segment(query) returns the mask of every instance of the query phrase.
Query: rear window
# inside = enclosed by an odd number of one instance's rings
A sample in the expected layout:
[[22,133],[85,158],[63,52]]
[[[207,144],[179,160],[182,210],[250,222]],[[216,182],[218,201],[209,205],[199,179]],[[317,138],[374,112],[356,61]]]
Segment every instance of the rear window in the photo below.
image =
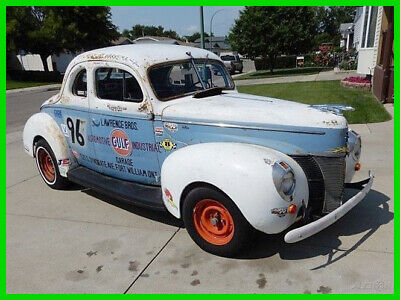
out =
[[72,89],[72,93],[77,96],[84,97],[88,96],[87,95],[87,82],[86,69],[84,69],[80,71],[75,78]]

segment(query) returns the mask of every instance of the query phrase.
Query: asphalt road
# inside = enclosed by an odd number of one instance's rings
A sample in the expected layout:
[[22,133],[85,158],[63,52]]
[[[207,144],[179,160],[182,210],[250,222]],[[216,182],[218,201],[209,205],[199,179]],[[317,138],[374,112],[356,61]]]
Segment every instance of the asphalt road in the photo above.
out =
[[[393,260],[394,256],[393,235],[393,120],[385,123],[352,126],[363,135],[362,169],[356,179],[366,178],[368,169],[375,170],[376,177],[373,189],[363,201],[337,223],[311,238],[295,244],[284,244],[282,234],[271,236],[259,234],[246,255],[237,259],[227,259],[208,254],[197,247],[177,220],[166,213],[159,213],[125,205],[89,190],[76,187],[68,191],[55,191],[48,188],[39,176],[34,161],[23,152],[21,131],[27,118],[39,109],[40,104],[54,92],[18,93],[7,96],[7,177],[6,190],[7,198],[6,287],[7,293],[393,293]],[[347,191],[348,198],[355,191]],[[393,105],[387,109],[393,111]]]

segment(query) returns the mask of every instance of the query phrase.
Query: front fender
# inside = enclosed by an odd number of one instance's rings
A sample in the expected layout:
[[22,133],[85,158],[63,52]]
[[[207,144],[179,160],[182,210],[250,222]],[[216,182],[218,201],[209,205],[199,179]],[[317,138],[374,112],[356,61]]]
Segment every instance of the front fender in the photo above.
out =
[[61,131],[57,123],[50,115],[46,113],[41,112],[33,115],[29,118],[25,125],[23,132],[23,142],[25,151],[31,156],[34,157],[35,153],[34,144],[39,136],[40,137],[44,138],[51,148],[54,154],[57,161],[64,159],[70,159],[70,165],[68,166],[63,166],[63,169],[60,169],[60,175],[65,176],[67,171],[68,171],[68,167],[74,163],[75,159],[71,152],[68,144],[65,137]]
[[[233,201],[244,216],[253,227],[266,233],[278,233],[290,226],[296,220],[296,214],[287,214],[279,216],[270,212],[275,208],[286,208],[291,204],[296,204],[298,208],[308,204],[308,185],[306,177],[301,167],[290,157],[280,152],[261,146],[239,143],[222,143],[205,143],[188,146],[180,149],[169,155],[163,163],[161,171],[161,182],[163,193],[163,201],[169,211],[177,218],[181,217],[181,207],[182,195],[186,187],[194,183],[204,183],[211,184],[225,193]],[[295,171],[296,185],[292,201],[289,202],[281,198],[276,189],[272,177],[272,166],[277,161],[284,161]]]

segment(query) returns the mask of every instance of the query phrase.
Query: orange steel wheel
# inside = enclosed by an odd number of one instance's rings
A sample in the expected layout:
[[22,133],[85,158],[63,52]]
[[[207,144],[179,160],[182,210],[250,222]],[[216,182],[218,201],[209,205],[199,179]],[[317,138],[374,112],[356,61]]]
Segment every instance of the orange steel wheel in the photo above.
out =
[[228,210],[220,203],[214,200],[208,199],[203,199],[197,203],[193,211],[194,225],[198,233],[203,239],[212,244],[217,245],[224,245],[230,242],[233,237],[234,233],[234,222],[232,217]]
[[55,169],[54,164],[50,155],[44,148],[40,148],[42,149],[39,149],[37,154],[38,156],[38,160],[40,169],[43,175],[48,182],[52,183],[55,179]]

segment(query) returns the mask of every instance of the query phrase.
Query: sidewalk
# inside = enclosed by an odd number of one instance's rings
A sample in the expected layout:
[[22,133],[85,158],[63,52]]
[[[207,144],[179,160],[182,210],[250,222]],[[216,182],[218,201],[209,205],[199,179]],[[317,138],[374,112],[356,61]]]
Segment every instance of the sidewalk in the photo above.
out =
[[38,92],[45,91],[58,90],[61,86],[61,84],[53,84],[49,85],[45,85],[33,87],[24,88],[16,89],[6,90],[6,95],[13,94],[21,92],[28,92],[33,91]]
[[248,85],[263,84],[288,83],[293,82],[321,81],[336,80],[340,80],[344,78],[354,76],[356,75],[356,71],[341,73],[336,73],[332,70],[328,71],[324,71],[317,74],[307,75],[301,75],[282,77],[262,78],[258,79],[236,80],[235,82],[236,86]]

